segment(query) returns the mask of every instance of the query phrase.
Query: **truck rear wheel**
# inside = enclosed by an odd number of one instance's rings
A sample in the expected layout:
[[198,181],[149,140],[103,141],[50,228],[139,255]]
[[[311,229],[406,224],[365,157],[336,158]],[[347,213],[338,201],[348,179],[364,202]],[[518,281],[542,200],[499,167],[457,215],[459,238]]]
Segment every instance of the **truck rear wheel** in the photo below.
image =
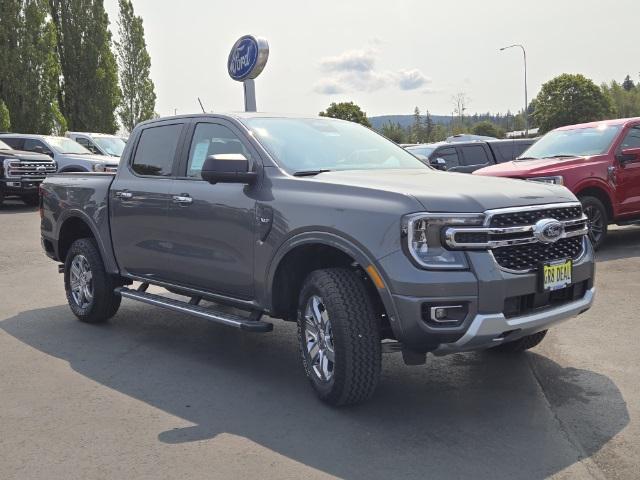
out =
[[300,292],[298,306],[298,337],[304,370],[317,394],[323,401],[336,406],[359,403],[369,398],[373,393],[379,381],[381,366],[381,346],[380,331],[372,301],[362,281],[355,272],[341,267],[314,271],[307,277]]
[[608,228],[608,218],[607,211],[603,203],[598,198],[590,196],[586,196],[579,198],[583,206],[583,210],[588,219],[588,226],[589,230],[588,234],[593,246],[596,250],[603,244],[607,234]]
[[72,311],[79,320],[88,323],[102,323],[116,314],[121,302],[121,296],[114,294],[115,283],[113,277],[106,272],[103,261],[93,239],[89,238],[84,238],[74,241],[68,252],[65,262],[64,281],[67,300]]
[[520,353],[532,348],[540,344],[547,334],[547,329],[511,342],[508,342],[492,348],[489,350],[504,353],[509,353],[511,354]]

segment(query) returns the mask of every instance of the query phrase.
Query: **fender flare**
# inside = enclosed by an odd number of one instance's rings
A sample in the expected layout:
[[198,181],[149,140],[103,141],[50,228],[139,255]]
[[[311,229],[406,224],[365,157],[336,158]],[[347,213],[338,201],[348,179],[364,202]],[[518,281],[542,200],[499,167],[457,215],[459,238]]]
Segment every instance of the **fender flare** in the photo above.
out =
[[71,210],[64,210],[56,223],[57,226],[55,234],[56,242],[55,247],[58,258],[61,262],[64,262],[65,258],[60,258],[60,234],[65,223],[71,219],[79,219],[89,227],[94,237],[105,266],[106,271],[113,274],[120,274],[112,252],[107,247],[104,243],[102,237],[99,233],[95,224],[91,217],[84,211],[77,209],[73,209]]
[[610,184],[601,179],[595,178],[589,178],[582,181],[573,187],[573,191],[577,198],[582,190],[592,188],[596,188],[603,191],[608,199],[614,217],[618,215],[617,209],[617,205],[614,199],[613,193]]
[[389,283],[386,279],[386,275],[372,255],[368,253],[366,249],[353,240],[332,232],[324,231],[309,231],[297,234],[289,238],[281,245],[273,256],[266,270],[265,295],[266,304],[272,309],[273,289],[275,275],[282,261],[290,251],[303,245],[320,244],[335,248],[352,257],[365,271],[369,265],[373,265],[382,278],[385,285],[384,289],[376,289],[383,303],[390,320],[397,318],[397,314],[391,293],[388,287]]

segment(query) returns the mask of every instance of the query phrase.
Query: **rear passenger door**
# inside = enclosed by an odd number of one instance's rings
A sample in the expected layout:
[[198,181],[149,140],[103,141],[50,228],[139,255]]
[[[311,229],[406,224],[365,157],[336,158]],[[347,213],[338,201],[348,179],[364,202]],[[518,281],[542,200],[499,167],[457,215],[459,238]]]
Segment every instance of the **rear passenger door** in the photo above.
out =
[[245,300],[251,299],[253,295],[253,266],[255,235],[255,225],[256,187],[235,183],[218,183],[213,185],[201,179],[202,165],[208,156],[219,154],[241,154],[254,163],[253,168],[257,168],[258,156],[241,132],[231,123],[222,119],[203,119],[192,127],[179,176],[172,184],[168,224],[175,253],[176,262],[171,274],[171,281],[180,284],[215,293]]
[[491,165],[493,162],[491,161],[492,155],[487,146],[480,143],[476,145],[464,145],[459,147],[461,154],[461,165],[452,171],[455,171],[465,173],[470,173],[481,168]]
[[115,255],[120,268],[126,274],[152,279],[165,280],[170,276],[174,263],[174,256],[167,226],[167,217],[170,200],[170,187],[176,172],[179,148],[183,139],[185,122],[174,122],[150,126],[141,131],[126,166],[121,166],[110,190],[110,211],[111,231]]

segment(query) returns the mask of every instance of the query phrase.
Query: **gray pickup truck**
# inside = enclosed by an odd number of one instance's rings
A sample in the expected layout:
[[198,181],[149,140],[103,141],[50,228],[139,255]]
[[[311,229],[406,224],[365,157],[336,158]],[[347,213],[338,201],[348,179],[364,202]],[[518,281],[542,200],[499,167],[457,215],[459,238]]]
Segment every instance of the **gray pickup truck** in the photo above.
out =
[[406,364],[423,364],[428,352],[438,355],[491,348],[502,352],[520,352],[539,344],[550,326],[590,309],[594,296],[594,259],[581,206],[568,190],[559,186],[436,171],[373,131],[353,123],[327,118],[298,118],[255,114],[177,116],[143,123],[132,132],[117,173],[62,174],[47,178],[41,187],[41,228],[44,251],[61,265],[69,307],[80,320],[92,323],[105,321],[116,313],[123,297],[177,311],[250,332],[269,332],[273,326],[264,315],[297,323],[302,365],[318,396],[332,405],[354,404],[370,397],[379,381],[382,352],[401,351]]

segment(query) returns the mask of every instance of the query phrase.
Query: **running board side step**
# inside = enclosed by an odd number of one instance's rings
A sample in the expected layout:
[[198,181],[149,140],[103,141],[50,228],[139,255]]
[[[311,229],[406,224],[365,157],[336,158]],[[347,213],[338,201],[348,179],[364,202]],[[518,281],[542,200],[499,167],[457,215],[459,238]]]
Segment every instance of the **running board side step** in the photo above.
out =
[[181,301],[153,294],[138,290],[134,290],[124,287],[119,287],[115,289],[115,293],[127,298],[174,311],[191,315],[207,320],[246,331],[257,332],[270,332],[273,328],[273,324],[257,320],[253,320],[236,315],[223,312],[217,311],[194,304]]

